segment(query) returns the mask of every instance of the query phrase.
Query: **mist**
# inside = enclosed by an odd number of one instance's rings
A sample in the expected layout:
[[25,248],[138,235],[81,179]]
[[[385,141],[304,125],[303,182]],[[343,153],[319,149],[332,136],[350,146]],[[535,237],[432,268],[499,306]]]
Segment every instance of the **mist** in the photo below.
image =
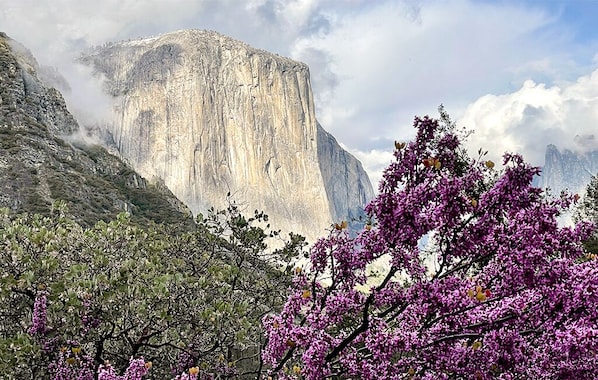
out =
[[595,111],[594,74],[598,66],[598,36],[592,18],[570,17],[569,8],[584,8],[576,2],[480,2],[468,0],[415,2],[398,0],[358,0],[343,2],[320,0],[251,0],[242,2],[221,0],[188,1],[184,0],[108,0],[100,2],[85,0],[0,0],[0,29],[30,49],[42,67],[55,68],[68,83],[61,88],[70,109],[84,127],[109,119],[113,99],[103,93],[104,80],[75,61],[88,48],[110,42],[160,35],[175,30],[194,28],[214,30],[265,50],[306,62],[310,67],[318,120],[347,150],[359,157],[375,183],[390,156],[394,140],[409,140],[413,135],[412,122],[415,115],[437,116],[436,109],[441,103],[459,124],[475,130],[471,140],[473,152],[482,147],[499,158],[504,151],[519,152],[535,164],[541,165],[545,147],[549,142],[566,149],[593,149],[597,118]]

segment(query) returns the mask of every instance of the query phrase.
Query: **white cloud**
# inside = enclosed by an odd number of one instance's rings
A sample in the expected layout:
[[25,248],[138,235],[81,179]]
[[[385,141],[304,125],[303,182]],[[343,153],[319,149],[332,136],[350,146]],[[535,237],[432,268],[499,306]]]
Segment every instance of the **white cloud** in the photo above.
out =
[[[370,180],[375,191],[377,192],[378,185],[382,177],[382,172],[392,161],[394,159],[392,150],[380,150],[375,149],[367,151],[353,150],[352,153],[362,164],[364,168],[369,174]],[[348,148],[342,144],[341,145],[344,149]]]
[[[572,41],[573,35],[557,22],[556,15],[538,7],[528,7],[524,4],[486,3],[464,1],[430,2],[384,2],[356,13],[334,13],[329,33],[308,36],[297,39],[292,52],[293,56],[308,61],[323,77],[314,76],[314,87],[317,93],[318,116],[322,124],[362,160],[369,160],[363,152],[390,151],[394,139],[405,140],[413,137],[412,116],[428,114],[436,116],[436,107],[442,103],[455,119],[461,116],[469,104],[486,93],[509,93],[531,79],[551,85],[573,79],[589,68],[582,62],[576,62],[572,52],[579,53]],[[505,136],[499,145],[502,150],[530,152],[534,157],[543,155],[544,147],[531,142],[534,135]],[[476,136],[484,146],[497,147],[491,132]],[[549,96],[555,89],[527,91],[528,97]],[[380,178],[380,168],[365,164],[374,179]],[[589,46],[582,61],[594,55]],[[538,100],[532,100],[526,116],[530,120],[533,103]],[[317,50],[324,59],[311,60]]]
[[[574,116],[585,124],[592,116],[581,100],[591,96],[587,91],[574,96],[572,91],[582,91],[583,86],[567,82],[596,69],[597,41],[587,37],[582,44],[575,42],[575,31],[580,25],[564,24],[560,18],[567,3],[556,6],[539,2],[484,2],[469,0],[438,1],[366,0],[337,1],[333,0],[252,0],[244,2],[233,0],[102,0],[0,0],[0,28],[31,49],[41,63],[59,66],[68,78],[77,71],[70,62],[83,48],[108,41],[149,36],[185,28],[212,29],[268,51],[302,60],[310,65],[318,117],[322,125],[350,150],[363,160],[375,184],[380,176],[379,155],[390,151],[394,140],[406,140],[413,136],[412,121],[414,115],[435,114],[437,106],[442,103],[455,119],[468,112],[468,120],[478,119],[486,123],[512,123],[491,129],[484,125],[470,125],[480,131],[476,137],[482,145],[511,150],[522,149],[536,160],[543,151],[532,129],[554,133],[555,138],[578,127],[570,122]],[[73,98],[81,98],[92,88],[81,75],[73,87]],[[529,79],[546,84],[520,88]],[[100,96],[89,93],[89,106]],[[552,122],[555,117],[567,118],[560,124]],[[527,108],[514,103],[516,98],[523,104],[530,103]],[[494,139],[498,134],[504,138],[497,145]],[[556,105],[559,97],[561,101],[566,113]],[[528,128],[512,126],[524,121]],[[498,96],[479,97],[485,94],[507,94]],[[510,112],[511,119],[503,115]]]
[[[321,99],[318,112],[323,124],[350,147],[363,149],[372,137],[389,136],[399,128],[410,125],[413,115],[433,112],[440,103],[466,104],[484,91],[509,88],[510,70],[532,58],[538,50],[534,45],[538,38],[530,38],[529,34],[552,21],[541,11],[485,5],[480,7],[474,3],[460,1],[456,2],[429,2],[419,7],[404,2],[385,2],[357,13],[338,14],[329,34],[308,36],[297,40],[292,53],[295,57],[304,58],[303,52],[317,49],[324,52],[330,57],[327,69],[340,80],[328,99]],[[320,91],[319,83],[315,82],[314,87]]]
[[526,159],[535,165],[543,165],[545,148],[549,144],[554,144],[561,148],[581,151],[598,148],[596,138],[598,134],[598,69],[589,75],[580,77],[577,81],[549,87],[544,84],[537,84],[532,81],[526,81],[520,89],[514,92],[502,95],[486,95],[469,105],[459,123],[476,131],[470,138],[470,146],[473,152],[480,147],[489,151],[490,157],[496,160],[506,151],[523,153]]

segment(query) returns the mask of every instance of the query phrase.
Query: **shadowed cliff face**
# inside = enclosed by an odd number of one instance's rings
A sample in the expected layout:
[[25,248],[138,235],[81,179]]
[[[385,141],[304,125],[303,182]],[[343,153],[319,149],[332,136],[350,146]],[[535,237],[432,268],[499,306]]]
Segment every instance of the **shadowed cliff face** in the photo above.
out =
[[373,192],[371,184],[360,162],[350,154],[342,149],[334,137],[326,131],[318,123],[318,154],[321,171],[325,182],[325,186],[330,207],[330,212],[335,220],[340,220],[344,219],[353,220],[359,220],[364,217],[363,207],[367,202],[373,198]]
[[[318,127],[315,114],[308,67],[303,64],[259,50],[213,32],[197,31],[180,31],[157,38],[112,44],[95,50],[82,59],[108,78],[108,91],[115,99],[115,120],[108,128],[121,155],[147,178],[158,177],[196,214],[210,207],[223,207],[229,192],[234,200],[247,205],[248,211],[263,209],[277,228],[302,234],[313,242],[333,221],[353,215],[374,194],[367,176],[356,160],[341,149],[331,137]],[[347,193],[358,191],[353,197]]]
[[68,111],[60,93],[56,89],[45,87],[37,77],[38,63],[28,50],[17,42],[11,39],[3,33],[0,33],[0,57],[1,61],[0,72],[0,105],[2,109],[2,116],[4,123],[13,125],[24,124],[33,122],[43,124],[48,131],[56,135],[73,133],[78,130],[77,122]]

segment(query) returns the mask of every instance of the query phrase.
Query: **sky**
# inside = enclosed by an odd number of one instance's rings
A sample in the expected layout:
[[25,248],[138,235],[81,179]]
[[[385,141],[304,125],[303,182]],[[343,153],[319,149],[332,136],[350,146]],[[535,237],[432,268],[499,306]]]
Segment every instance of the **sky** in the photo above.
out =
[[30,49],[41,64],[57,67],[71,82],[72,91],[66,100],[79,118],[85,118],[85,112],[100,112],[107,104],[87,71],[71,63],[86,48],[107,42],[153,36],[186,28],[214,30],[265,50],[305,62],[309,64],[318,120],[348,150],[361,160],[375,187],[383,169],[390,161],[394,140],[405,141],[414,136],[413,119],[416,115],[438,116],[437,109],[441,103],[458,124],[474,131],[468,142],[472,151],[484,148],[497,163],[505,151],[520,153],[534,165],[542,166],[546,146],[553,143],[561,149],[586,150],[598,147],[598,111],[598,29],[594,26],[598,13],[598,0],[436,0],[101,0],[0,0],[0,30]]

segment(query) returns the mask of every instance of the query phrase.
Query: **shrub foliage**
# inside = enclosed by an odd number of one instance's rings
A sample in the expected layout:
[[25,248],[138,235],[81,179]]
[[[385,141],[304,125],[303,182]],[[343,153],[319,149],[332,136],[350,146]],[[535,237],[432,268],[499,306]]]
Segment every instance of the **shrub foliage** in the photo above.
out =
[[288,260],[302,252],[303,238],[294,235],[279,251],[268,250],[265,239],[277,237],[266,225],[267,217],[257,212],[248,219],[233,205],[224,211],[212,211],[205,217],[199,216],[194,231],[186,232],[160,225],[142,228],[133,224],[126,213],[111,222],[100,222],[91,228],[85,228],[73,221],[58,207],[52,216],[0,214],[0,259],[3,268],[0,280],[0,372],[11,378],[93,379],[101,365],[109,362],[111,370],[122,373],[131,365],[139,367],[137,357],[153,363],[147,378],[166,379],[192,369],[199,378],[257,377],[263,369],[259,352],[264,339],[260,320],[267,314],[278,310],[285,300],[289,274],[283,270]]

